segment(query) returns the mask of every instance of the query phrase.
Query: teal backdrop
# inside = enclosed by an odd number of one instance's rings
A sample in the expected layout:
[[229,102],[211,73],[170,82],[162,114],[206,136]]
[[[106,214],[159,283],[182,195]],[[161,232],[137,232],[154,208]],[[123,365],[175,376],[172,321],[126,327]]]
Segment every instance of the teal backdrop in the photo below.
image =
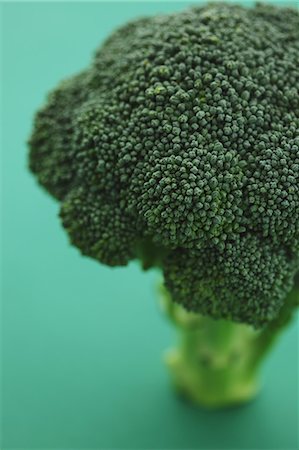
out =
[[2,311],[2,450],[15,448],[146,449],[298,449],[298,326],[295,321],[281,338],[275,350],[266,362],[263,372],[264,387],[259,397],[248,406],[217,412],[207,412],[180,401],[172,392],[162,358],[163,351],[175,342],[175,332],[159,310],[155,292],[158,276],[155,272],[143,273],[136,262],[125,268],[110,269],[81,256],[78,251],[70,246],[57,218],[58,204],[39,188],[27,170],[26,141],[30,132],[34,112],[43,102],[46,92],[62,79],[85,67],[90,61],[93,51],[113,29],[127,20],[137,16],[182,10],[189,2],[140,2],[113,3],[2,3],[2,147]]

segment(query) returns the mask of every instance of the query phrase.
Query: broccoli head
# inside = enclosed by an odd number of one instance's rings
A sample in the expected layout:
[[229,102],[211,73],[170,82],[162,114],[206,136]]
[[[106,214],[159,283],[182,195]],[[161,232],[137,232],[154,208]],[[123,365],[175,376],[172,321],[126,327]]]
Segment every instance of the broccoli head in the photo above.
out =
[[299,266],[299,13],[291,9],[258,4],[254,8],[214,3],[175,14],[139,19],[131,22],[114,32],[97,51],[90,67],[85,71],[61,83],[48,97],[47,104],[37,113],[30,141],[30,167],[44,187],[61,202],[60,216],[73,244],[84,254],[111,266],[124,265],[138,257],[146,265],[156,264],[163,269],[166,285],[173,299],[189,310],[216,318],[228,319],[261,327],[277,316],[294,284]]

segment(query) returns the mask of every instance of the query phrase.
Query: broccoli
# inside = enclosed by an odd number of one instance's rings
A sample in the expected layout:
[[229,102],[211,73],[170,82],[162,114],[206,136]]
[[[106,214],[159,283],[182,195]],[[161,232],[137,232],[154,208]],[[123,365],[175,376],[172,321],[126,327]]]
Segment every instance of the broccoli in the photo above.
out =
[[47,103],[36,115],[33,131],[29,141],[31,170],[45,189],[61,203],[60,218],[72,242],[83,254],[110,266],[124,266],[134,259],[141,261],[143,268],[158,267],[163,273],[164,281],[162,294],[165,311],[182,332],[181,346],[168,354],[167,359],[177,389],[199,404],[215,407],[249,400],[258,390],[257,374],[260,363],[281,329],[287,325],[299,303],[299,14],[296,10],[263,4],[250,8],[222,3],[212,3],[174,14],[138,19],[116,30],[96,52],[90,68],[63,82],[48,96]]

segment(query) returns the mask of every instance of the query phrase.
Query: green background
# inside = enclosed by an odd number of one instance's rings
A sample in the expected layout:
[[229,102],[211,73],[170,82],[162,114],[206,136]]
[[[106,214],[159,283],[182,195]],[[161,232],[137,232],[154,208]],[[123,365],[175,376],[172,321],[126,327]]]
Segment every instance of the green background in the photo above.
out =
[[109,269],[80,256],[78,251],[70,246],[57,218],[58,205],[38,187],[26,167],[26,141],[31,129],[33,113],[41,104],[47,91],[61,79],[81,69],[88,63],[95,48],[114,28],[128,19],[145,14],[181,10],[188,3],[158,2],[110,3],[2,3],[3,62],[2,97],[3,130],[2,163],[3,184],[2,219],[3,290],[2,317],[2,448],[39,448],[216,449],[298,449],[296,425],[298,418],[298,326],[294,323],[283,336],[264,368],[263,376],[265,387],[257,400],[245,407],[213,413],[194,408],[176,398],[170,388],[167,374],[162,362],[162,352],[175,341],[174,331],[161,314],[155,296],[157,273],[142,273],[136,262],[123,269]]

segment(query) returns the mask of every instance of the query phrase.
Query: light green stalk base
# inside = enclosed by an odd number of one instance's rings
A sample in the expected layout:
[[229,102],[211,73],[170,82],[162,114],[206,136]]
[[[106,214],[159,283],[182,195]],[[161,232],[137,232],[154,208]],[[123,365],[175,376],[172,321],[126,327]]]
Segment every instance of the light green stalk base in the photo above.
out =
[[182,307],[172,302],[167,292],[163,288],[162,293],[162,304],[164,311],[179,330],[180,339],[178,348],[168,351],[165,358],[175,387],[180,394],[197,404],[209,408],[221,408],[245,403],[253,399],[259,391],[258,370],[264,357],[271,347],[278,333],[289,321],[298,302],[298,291],[293,291],[289,296],[280,316],[264,330],[259,332],[249,326],[222,320],[215,320],[185,311]]
[[255,397],[259,389],[255,370],[251,370],[248,359],[253,330],[227,322],[221,321],[221,323],[202,318],[200,326],[195,330],[185,328],[181,330],[181,343],[179,348],[171,350],[166,354],[166,362],[170,370],[174,384],[179,392],[196,403],[211,408],[216,408],[246,402]]
[[255,377],[250,378],[241,376],[242,374],[235,373],[230,369],[210,369],[188,366],[187,362],[179,352],[174,350],[169,352],[166,357],[167,364],[172,373],[174,384],[179,393],[191,400],[195,403],[208,408],[218,408],[236,405],[246,403],[255,397],[259,389]]

